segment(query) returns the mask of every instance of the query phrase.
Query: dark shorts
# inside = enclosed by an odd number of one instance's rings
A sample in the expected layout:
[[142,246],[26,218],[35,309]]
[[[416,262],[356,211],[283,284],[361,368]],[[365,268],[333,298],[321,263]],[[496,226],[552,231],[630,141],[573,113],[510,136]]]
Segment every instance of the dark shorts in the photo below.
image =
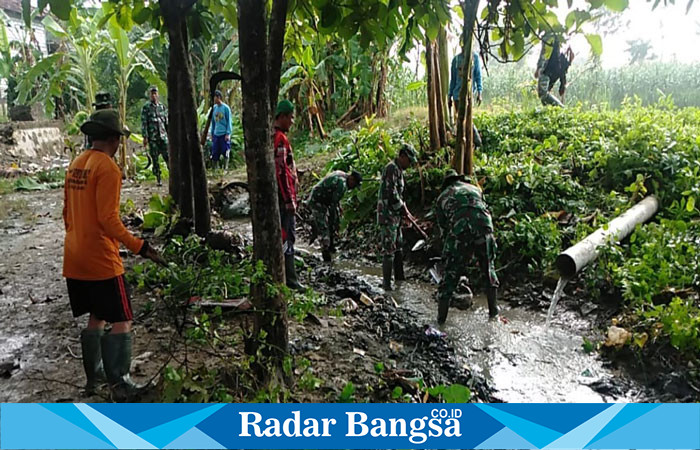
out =
[[90,281],[70,279],[66,279],[72,312],[74,317],[78,317],[88,313],[92,314],[98,319],[113,323],[128,321],[133,319],[129,288],[123,275],[111,279],[95,281]]
[[217,163],[221,157],[227,157],[228,152],[230,149],[230,141],[226,141],[225,134],[221,136],[213,136],[212,141],[212,160]]

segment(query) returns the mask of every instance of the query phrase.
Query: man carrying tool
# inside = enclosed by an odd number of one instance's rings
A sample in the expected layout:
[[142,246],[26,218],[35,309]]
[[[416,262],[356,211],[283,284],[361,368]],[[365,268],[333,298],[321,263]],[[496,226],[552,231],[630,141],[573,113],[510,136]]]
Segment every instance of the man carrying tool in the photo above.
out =
[[216,169],[219,164],[219,160],[223,157],[225,160],[224,168],[228,169],[228,163],[230,147],[230,137],[232,130],[232,120],[230,107],[223,102],[222,92],[216,89],[214,97],[215,103],[213,107],[211,128],[212,142],[212,146],[211,155],[213,168]]
[[493,226],[490,212],[483,198],[481,190],[478,186],[466,182],[465,177],[451,169],[446,172],[442,187],[442,192],[436,201],[435,212],[443,243],[442,259],[446,269],[438,288],[438,324],[446,322],[449,306],[460,279],[465,273],[472,256],[476,255],[483,273],[488,282],[487,294],[489,315],[492,319],[498,315],[497,300],[497,290],[499,283],[494,265],[495,259],[496,244],[493,234]]
[[291,146],[286,135],[294,121],[294,105],[288,100],[283,100],[278,103],[275,113],[274,132],[274,154],[276,173],[278,184],[278,193],[282,232],[283,248],[285,263],[286,283],[289,288],[302,291],[305,287],[299,283],[295,268],[294,247],[296,235],[295,227],[296,223],[297,201],[296,195],[298,182],[297,173]]
[[392,291],[392,268],[396,282],[405,280],[403,262],[401,221],[403,217],[414,220],[403,199],[404,183],[403,171],[417,162],[417,154],[414,148],[408,144],[403,144],[399,151],[399,155],[384,168],[382,175],[378,198],[377,211],[377,220],[380,230],[383,260],[382,270],[383,274],[383,290]]
[[159,155],[162,156],[167,166],[168,163],[168,119],[167,108],[159,100],[158,88],[155,85],[149,88],[150,96],[150,100],[143,106],[141,114],[143,143],[148,149],[152,164],[152,170],[157,180],[158,186],[162,186],[161,177],[161,171],[159,161]]
[[[66,279],[71,308],[74,318],[90,313],[87,328],[81,332],[83,364],[87,379],[86,392],[91,396],[97,383],[106,377],[115,400],[125,400],[140,389],[129,377],[132,348],[131,322],[133,315],[118,244],[123,244],[132,252],[163,264],[161,257],[147,242],[135,237],[125,228],[120,219],[121,170],[112,159],[119,147],[121,137],[129,134],[122,125],[116,110],[108,109],[95,112],[81,127],[81,131],[92,138],[93,146],[75,159],[67,170],[64,191],[65,195],[63,215],[66,232],[64,250],[63,275]],[[111,332],[105,334],[104,329],[107,322],[112,324]]]
[[348,174],[342,171],[335,171],[328,174],[314,186],[307,201],[308,206],[311,212],[313,229],[311,243],[320,234],[323,260],[327,262],[331,261],[332,255],[335,251],[334,239],[339,223],[341,212],[340,201],[347,191],[359,186],[362,180],[361,174],[355,170]]
[[[566,76],[574,58],[574,54],[570,47],[564,54],[560,50],[560,43],[559,38],[553,37],[549,34],[546,34],[543,40],[535,74],[535,78],[538,79],[537,90],[538,95],[543,105],[564,107],[564,100],[567,84],[567,80]],[[558,80],[559,82],[559,99],[552,95],[551,91]],[[549,57],[546,56],[549,50]]]

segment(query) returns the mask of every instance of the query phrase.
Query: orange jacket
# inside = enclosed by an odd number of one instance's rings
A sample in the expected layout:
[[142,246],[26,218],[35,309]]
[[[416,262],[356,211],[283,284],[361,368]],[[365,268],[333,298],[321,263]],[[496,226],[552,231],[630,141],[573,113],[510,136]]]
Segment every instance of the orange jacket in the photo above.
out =
[[64,190],[65,196],[63,214],[66,232],[64,252],[63,277],[80,280],[106,280],[123,274],[124,270],[119,251],[119,242],[123,244],[133,253],[139,253],[145,241],[135,238],[125,227],[120,218],[120,205],[121,171],[112,159],[105,153],[93,149],[84,152],[75,159],[67,171]]

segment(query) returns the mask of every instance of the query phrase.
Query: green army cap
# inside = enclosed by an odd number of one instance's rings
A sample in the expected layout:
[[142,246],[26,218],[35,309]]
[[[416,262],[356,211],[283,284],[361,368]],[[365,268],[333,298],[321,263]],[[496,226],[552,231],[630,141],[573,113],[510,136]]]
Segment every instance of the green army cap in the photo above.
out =
[[454,169],[450,169],[445,172],[443,181],[442,185],[442,189],[444,189],[450,185],[454,182],[458,180],[465,181],[465,176],[460,174]]
[[294,105],[291,101],[285,99],[279,102],[276,108],[275,114],[275,118],[276,117],[282,114],[288,114],[293,113],[295,108]]
[[93,104],[93,106],[99,109],[102,109],[106,107],[111,107],[112,103],[111,94],[108,92],[100,91],[95,96],[95,101]]
[[154,92],[158,92],[158,87],[154,85],[150,86],[148,91],[149,93]]
[[399,153],[399,155],[404,152],[411,162],[412,163],[417,163],[418,159],[417,153],[413,146],[409,144],[405,143],[401,146]]
[[94,112],[86,122],[80,128],[83,133],[89,136],[95,136],[116,135],[127,136],[130,134],[129,130],[122,125],[117,111],[112,109],[106,109]]

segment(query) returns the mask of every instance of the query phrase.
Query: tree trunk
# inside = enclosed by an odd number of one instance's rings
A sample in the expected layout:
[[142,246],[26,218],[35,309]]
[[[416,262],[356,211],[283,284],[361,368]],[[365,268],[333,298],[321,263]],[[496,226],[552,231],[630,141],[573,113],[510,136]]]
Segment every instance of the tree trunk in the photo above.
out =
[[446,99],[449,88],[450,69],[448,55],[448,46],[446,32],[445,28],[441,28],[438,35],[438,62],[440,77],[441,96],[443,116],[445,123],[449,123],[451,127],[450,117],[451,111],[448,111]]
[[380,73],[376,95],[376,113],[378,117],[386,117],[387,113],[386,97],[385,93],[386,89],[387,75],[387,55],[382,54],[381,59]]
[[288,7],[288,0],[273,0],[269,26],[269,39],[267,60],[269,73],[269,84],[270,110],[274,111],[277,104],[281,74],[281,64],[283,56],[284,42],[286,27],[286,18]]
[[[169,193],[183,215],[183,208],[181,192],[182,190],[181,163],[180,159],[181,155],[180,133],[181,129],[180,111],[179,102],[180,96],[175,94],[178,88],[178,74],[176,69],[169,63],[167,77],[167,82],[168,90],[171,94],[168,100],[168,136],[169,144],[168,148],[169,156]],[[173,54],[175,50],[174,46],[169,45],[169,57],[170,61],[177,60]],[[169,30],[169,38],[172,43],[173,38]],[[192,218],[191,207],[189,218]]]
[[[168,82],[174,84],[169,86],[170,98],[169,107],[171,124],[169,122],[170,151],[177,154],[178,171],[176,191],[181,217],[185,219],[194,219],[192,175],[187,133],[185,106],[186,86],[185,74],[182,72],[187,72],[185,52],[183,45],[181,21],[167,23],[169,38],[169,49],[170,59],[168,69]],[[171,160],[170,164],[174,167],[175,162]]]
[[[465,173],[464,160],[473,161],[473,156],[465,157],[467,152],[472,153],[472,122],[465,123],[465,114],[467,107],[467,97],[470,96],[471,88],[472,54],[471,50],[473,38],[473,33],[478,6],[478,0],[466,0],[463,4],[464,22],[462,41],[463,45],[462,51],[465,59],[461,72],[462,84],[459,96],[457,124],[457,136],[455,156],[453,160],[453,167],[459,173]],[[467,167],[467,173],[471,175],[473,172],[473,167]]]
[[180,25],[180,40],[176,50],[180,53],[178,60],[183,62],[180,71],[180,89],[177,94],[181,96],[181,108],[183,113],[182,120],[182,125],[184,136],[183,142],[185,151],[188,155],[191,169],[192,191],[194,203],[194,217],[195,231],[199,236],[204,237],[208,234],[211,228],[211,220],[206,171],[198,134],[197,107],[195,103],[195,92],[191,69],[192,65],[189,56],[187,23],[183,20]]
[[[267,280],[259,279],[254,280],[251,287],[253,305],[256,312],[252,346],[248,349],[252,354],[261,356],[263,360],[257,360],[259,373],[265,382],[274,382],[283,379],[282,364],[288,353],[288,330],[286,301],[277,289],[268,289],[268,283],[278,286],[284,284],[285,276],[283,261],[279,205],[272,144],[271,105],[277,97],[271,86],[270,79],[271,73],[280,73],[269,65],[281,63],[281,53],[278,48],[268,51],[266,3],[259,0],[238,0],[240,61],[242,80],[243,113],[242,117],[245,143],[245,153],[251,204],[251,213],[254,242],[254,260],[263,262],[266,268]],[[272,9],[282,17],[281,7],[286,5],[286,0],[275,0]],[[274,19],[275,27],[283,27],[285,22]],[[276,28],[269,33],[276,35],[280,30]],[[259,340],[261,333],[265,335],[264,341]]]
[[438,131],[437,105],[435,87],[436,86],[433,59],[434,50],[433,43],[426,38],[426,51],[425,55],[427,78],[428,108],[429,129],[430,143],[430,150],[433,152],[437,151],[440,147],[440,139]]
[[437,126],[439,141],[439,147],[442,148],[447,145],[446,131],[445,112],[446,110],[444,98],[445,92],[442,88],[442,82],[439,61],[438,45],[434,43],[433,52],[433,57],[432,61],[433,69],[433,81],[435,96],[436,107],[435,108],[437,119]]

